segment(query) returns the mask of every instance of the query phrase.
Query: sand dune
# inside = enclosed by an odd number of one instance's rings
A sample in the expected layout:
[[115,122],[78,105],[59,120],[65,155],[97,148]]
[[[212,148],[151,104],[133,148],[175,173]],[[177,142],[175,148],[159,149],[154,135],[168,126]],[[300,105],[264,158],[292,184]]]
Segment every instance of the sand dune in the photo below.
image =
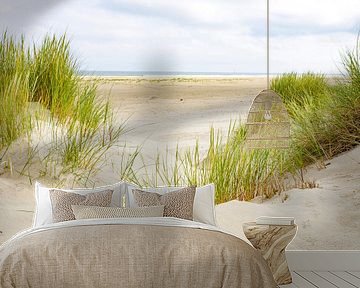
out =
[[254,220],[260,216],[290,216],[295,217],[298,230],[296,237],[289,246],[288,250],[360,250],[360,244],[360,146],[353,150],[343,154],[327,162],[326,168],[320,170],[314,166],[308,168],[306,175],[307,180],[315,180],[319,187],[312,189],[292,189],[279,196],[264,201],[260,204],[252,202],[232,201],[217,206],[217,216],[220,226],[236,235],[243,236],[242,223]]

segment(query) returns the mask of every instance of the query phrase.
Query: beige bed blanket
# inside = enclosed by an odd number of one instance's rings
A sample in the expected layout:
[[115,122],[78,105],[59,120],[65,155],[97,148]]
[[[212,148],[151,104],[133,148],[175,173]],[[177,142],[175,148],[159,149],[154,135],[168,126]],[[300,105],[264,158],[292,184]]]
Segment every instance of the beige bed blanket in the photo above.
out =
[[233,236],[217,231],[197,228],[141,224],[111,224],[91,225],[81,225],[59,226],[55,229],[42,229],[23,234],[0,247],[0,288],[17,287],[55,288],[108,287],[161,288],[182,287],[186,288],[195,287],[218,287],[271,288],[276,286],[268,266],[260,254],[252,247],[243,241]]

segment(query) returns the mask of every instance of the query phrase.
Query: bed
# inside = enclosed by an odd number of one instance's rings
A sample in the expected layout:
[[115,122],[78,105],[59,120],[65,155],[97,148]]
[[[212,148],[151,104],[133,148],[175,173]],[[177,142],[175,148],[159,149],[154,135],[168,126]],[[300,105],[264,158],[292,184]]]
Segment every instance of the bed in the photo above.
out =
[[[202,222],[171,217],[147,217],[78,219],[54,223],[43,223],[51,220],[44,220],[46,212],[41,214],[41,202],[37,194],[37,210],[33,227],[17,235],[0,247],[0,288],[15,287],[163,287],[242,287],[271,288],[276,286],[269,268],[260,253],[242,240],[226,233],[212,224],[204,223],[214,221],[208,218]],[[119,203],[128,196],[129,186],[124,189],[117,189],[118,195],[112,195],[112,202]],[[208,217],[212,212],[206,211],[204,203],[208,200],[197,199],[198,203],[202,203],[202,211],[196,211],[197,219],[202,215]],[[200,207],[194,200],[194,211]],[[85,194],[90,191],[79,190],[76,192]],[[162,190],[163,194],[167,194],[168,190]],[[37,186],[37,192],[42,191]]]

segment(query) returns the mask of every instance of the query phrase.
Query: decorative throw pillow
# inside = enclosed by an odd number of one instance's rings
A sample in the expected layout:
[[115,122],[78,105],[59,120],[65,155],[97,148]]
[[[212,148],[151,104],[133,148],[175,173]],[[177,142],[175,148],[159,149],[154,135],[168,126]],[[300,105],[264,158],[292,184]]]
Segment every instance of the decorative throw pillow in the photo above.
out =
[[[193,221],[199,222],[215,226],[217,226],[215,206],[215,185],[212,183],[202,186],[196,187],[196,190],[193,207]],[[185,187],[166,186],[168,187],[150,187],[142,188],[130,183],[124,182],[126,188],[124,194],[126,198],[126,207],[138,207],[133,195],[132,190],[139,189],[148,192],[157,193],[163,195],[167,193],[175,191]]]
[[97,192],[91,193],[85,195],[81,195],[76,193],[67,192],[60,190],[56,190],[54,189],[49,191],[50,198],[52,207],[53,222],[59,222],[64,221],[75,220],[75,216],[72,210],[71,205],[79,205],[96,206],[109,207],[111,202],[113,190],[106,190],[101,192]]
[[123,218],[146,217],[163,217],[164,206],[155,206],[143,207],[131,208],[109,207],[89,206],[79,205],[71,205],[73,213],[76,219],[86,219],[109,218]]
[[164,217],[175,217],[189,220],[193,220],[193,206],[196,189],[196,187],[188,187],[179,190],[167,193],[163,195],[156,193],[148,192],[136,189],[132,190],[133,195],[138,206],[142,207],[147,206],[153,206],[164,205]]

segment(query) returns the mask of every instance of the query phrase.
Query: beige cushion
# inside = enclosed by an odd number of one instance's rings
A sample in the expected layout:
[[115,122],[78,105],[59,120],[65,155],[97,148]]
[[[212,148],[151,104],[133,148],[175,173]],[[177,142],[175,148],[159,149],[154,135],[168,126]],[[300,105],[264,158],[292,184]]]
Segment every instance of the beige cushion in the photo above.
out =
[[110,206],[113,190],[106,190],[99,192],[90,193],[85,195],[81,195],[76,193],[67,192],[60,190],[56,190],[54,189],[49,191],[50,198],[52,206],[52,210],[53,222],[58,222],[71,220],[75,220],[75,216],[72,210],[71,205],[76,205],[99,206]]
[[[215,211],[215,185],[213,183],[203,186],[197,186],[194,200],[193,209],[193,221],[199,222],[212,225],[217,226]],[[138,207],[134,198],[132,191],[134,189],[138,189],[149,192],[156,193],[163,195],[169,192],[175,191],[185,187],[166,186],[168,187],[140,187],[130,183],[124,182],[125,184],[126,190],[124,194],[126,198],[126,207]]]
[[76,219],[85,219],[108,218],[123,218],[146,217],[163,217],[164,206],[157,206],[143,207],[131,208],[109,207],[88,206],[78,205],[71,205],[72,209]]
[[147,206],[153,206],[164,205],[164,217],[175,217],[184,219],[193,220],[193,206],[196,189],[196,187],[188,187],[179,190],[167,193],[163,195],[156,193],[148,192],[136,189],[132,190],[133,195],[138,206],[142,207]]

